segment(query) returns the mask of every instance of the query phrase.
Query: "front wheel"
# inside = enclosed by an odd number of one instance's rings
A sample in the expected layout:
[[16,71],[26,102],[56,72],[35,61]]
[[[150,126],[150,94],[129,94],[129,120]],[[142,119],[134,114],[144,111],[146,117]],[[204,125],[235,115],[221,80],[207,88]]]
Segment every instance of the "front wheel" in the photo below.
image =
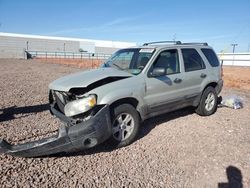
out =
[[217,101],[218,99],[217,94],[214,88],[210,86],[206,88],[203,93],[199,104],[197,108],[196,109],[196,113],[202,116],[208,116],[214,114],[217,109]]
[[117,147],[122,147],[131,144],[135,139],[137,135],[139,129],[140,123],[139,115],[135,108],[132,105],[128,104],[123,104],[114,108],[111,115],[112,117],[112,135],[111,142]]

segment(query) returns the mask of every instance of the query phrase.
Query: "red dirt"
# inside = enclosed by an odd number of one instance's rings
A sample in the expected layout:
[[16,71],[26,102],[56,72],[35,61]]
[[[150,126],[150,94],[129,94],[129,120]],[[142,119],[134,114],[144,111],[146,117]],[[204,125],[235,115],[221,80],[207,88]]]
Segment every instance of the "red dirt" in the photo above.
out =
[[75,66],[79,68],[96,68],[100,66],[100,64],[104,62],[104,60],[102,59],[74,59],[56,58],[36,58],[35,60],[39,62],[46,63],[51,63],[67,65],[71,66]]
[[223,68],[223,72],[224,86],[228,88],[235,88],[243,90],[250,90],[250,67],[238,67],[228,66],[224,66]]

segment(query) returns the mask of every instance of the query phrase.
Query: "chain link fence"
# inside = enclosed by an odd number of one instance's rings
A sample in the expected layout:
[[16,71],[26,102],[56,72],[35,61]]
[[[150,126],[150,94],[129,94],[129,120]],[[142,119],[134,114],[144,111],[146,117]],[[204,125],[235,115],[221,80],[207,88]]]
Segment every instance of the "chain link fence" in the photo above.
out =
[[68,65],[76,66],[80,68],[96,68],[98,67],[112,55],[109,54],[95,53],[77,52],[79,53],[71,52],[56,52],[36,51],[26,51],[26,58],[29,59],[34,59],[39,62],[46,63],[52,63]]
[[56,52],[38,51],[26,51],[27,57],[27,59],[32,58],[59,58],[76,59],[99,59],[104,60],[108,59],[111,55],[112,54],[95,53],[79,52]]

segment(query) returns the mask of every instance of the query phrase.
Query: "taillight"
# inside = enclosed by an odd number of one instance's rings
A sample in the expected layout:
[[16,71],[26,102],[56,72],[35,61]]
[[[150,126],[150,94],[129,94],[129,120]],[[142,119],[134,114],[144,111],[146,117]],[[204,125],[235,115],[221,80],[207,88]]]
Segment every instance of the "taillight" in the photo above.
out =
[[224,76],[223,71],[223,59],[221,62],[221,66],[220,64],[221,68],[221,77]]

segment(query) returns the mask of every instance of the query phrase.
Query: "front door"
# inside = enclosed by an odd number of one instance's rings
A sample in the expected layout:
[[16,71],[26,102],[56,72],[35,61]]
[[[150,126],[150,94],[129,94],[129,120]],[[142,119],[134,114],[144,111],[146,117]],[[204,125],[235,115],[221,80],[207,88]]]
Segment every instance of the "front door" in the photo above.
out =
[[[145,79],[146,83],[146,92],[144,100],[148,105],[149,114],[150,113],[167,112],[178,108],[182,104],[184,95],[183,91],[186,89],[183,86],[183,82],[184,76],[181,70],[178,51],[177,49],[170,49],[161,51],[149,70],[148,74]],[[154,68],[160,68],[160,67],[165,69],[165,75],[157,77],[151,75]]]

